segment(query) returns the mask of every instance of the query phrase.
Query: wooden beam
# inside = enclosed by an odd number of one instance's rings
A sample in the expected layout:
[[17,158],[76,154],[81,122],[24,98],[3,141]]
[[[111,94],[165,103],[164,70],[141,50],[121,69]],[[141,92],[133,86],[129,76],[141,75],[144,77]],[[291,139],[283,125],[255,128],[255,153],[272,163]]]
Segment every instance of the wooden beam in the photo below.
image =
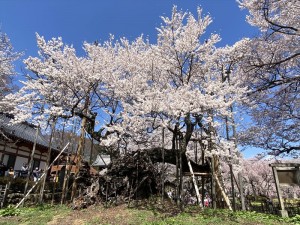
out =
[[269,164],[269,166],[274,167],[300,167],[300,163],[271,163],[273,164]]

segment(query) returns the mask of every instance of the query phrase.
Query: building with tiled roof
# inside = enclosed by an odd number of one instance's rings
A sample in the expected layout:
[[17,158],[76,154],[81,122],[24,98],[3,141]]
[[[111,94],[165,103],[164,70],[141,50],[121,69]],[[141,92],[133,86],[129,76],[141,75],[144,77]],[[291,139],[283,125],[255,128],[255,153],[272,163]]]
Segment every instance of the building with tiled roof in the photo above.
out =
[[[37,137],[36,134],[37,128],[27,122],[15,124],[11,124],[10,122],[13,118],[12,116],[0,113],[0,161],[2,161],[7,168],[13,167],[15,171],[16,170],[20,170],[24,162],[25,163],[29,163],[30,158],[35,140],[36,138],[36,148],[35,150],[33,168],[40,167],[38,168],[44,169],[47,158],[49,143],[44,137],[39,130]],[[52,149],[51,158],[54,158],[58,153],[57,149]]]

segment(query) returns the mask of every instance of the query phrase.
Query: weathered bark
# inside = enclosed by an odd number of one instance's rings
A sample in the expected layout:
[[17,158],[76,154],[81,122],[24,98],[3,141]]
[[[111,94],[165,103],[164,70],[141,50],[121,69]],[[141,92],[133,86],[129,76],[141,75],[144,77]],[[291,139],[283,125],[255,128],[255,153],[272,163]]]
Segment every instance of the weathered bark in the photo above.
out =
[[[145,150],[142,152],[146,152],[149,157],[150,157],[152,162],[155,163],[163,162],[162,156],[161,153],[161,148],[152,148],[154,149]],[[203,165],[200,165],[191,160],[191,165],[193,169],[194,173],[206,173],[210,172],[210,167],[208,163],[207,162]],[[174,150],[170,149],[164,149],[164,162],[167,163],[171,164],[176,165],[176,156]],[[184,152],[180,154],[182,154],[182,167],[183,173],[189,172],[188,160]]]
[[[156,164],[164,161],[165,163],[176,164],[176,156],[173,149],[164,149],[164,156],[161,154],[162,148],[153,148],[155,149],[143,150],[129,153],[118,158],[113,159],[111,164],[107,169],[106,175],[100,175],[99,177],[93,178],[85,174],[80,179],[76,179],[77,184],[81,183],[82,193],[78,198],[73,201],[74,207],[72,208],[82,208],[96,201],[115,203],[122,201],[128,202],[134,199],[140,199],[147,198],[154,194],[158,194],[161,190],[162,184],[160,173]],[[203,165],[199,165],[192,161],[190,161],[194,171],[204,173],[210,172],[209,165],[207,164]],[[189,172],[188,160],[185,154],[182,153],[182,166],[183,172]],[[91,186],[98,187],[93,189]]]
[[[85,130],[87,119],[86,117],[83,117],[81,123],[81,129],[80,138],[78,143],[78,147],[76,157],[77,159],[76,168],[79,168],[80,171],[82,158],[84,148]],[[75,174],[75,179],[74,179],[72,187],[71,200],[73,200],[76,194],[77,188],[77,184],[76,180],[78,176],[79,171],[76,171]],[[89,97],[87,97],[85,102],[85,106],[83,111],[86,115],[87,114],[89,102]]]

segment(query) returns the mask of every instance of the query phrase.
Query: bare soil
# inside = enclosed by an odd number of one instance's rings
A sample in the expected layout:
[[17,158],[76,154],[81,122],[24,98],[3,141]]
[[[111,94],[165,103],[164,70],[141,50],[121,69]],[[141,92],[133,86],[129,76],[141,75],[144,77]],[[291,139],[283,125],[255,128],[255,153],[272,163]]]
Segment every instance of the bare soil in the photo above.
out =
[[98,206],[92,206],[86,209],[80,210],[74,210],[65,216],[61,216],[59,215],[54,217],[52,221],[48,222],[47,225],[57,225],[55,224],[73,225],[94,224],[114,224],[125,225],[129,223],[128,219],[132,217],[131,213],[128,209],[127,211],[127,206],[123,205],[119,206],[118,206],[110,208],[106,208]]

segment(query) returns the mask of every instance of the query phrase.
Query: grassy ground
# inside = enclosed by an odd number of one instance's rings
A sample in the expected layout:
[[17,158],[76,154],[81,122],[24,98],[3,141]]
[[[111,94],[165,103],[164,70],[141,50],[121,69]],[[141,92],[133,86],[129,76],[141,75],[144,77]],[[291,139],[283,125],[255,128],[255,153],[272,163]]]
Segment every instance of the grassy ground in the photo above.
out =
[[284,219],[271,215],[261,214],[253,212],[238,212],[234,213],[227,210],[214,210],[210,209],[200,210],[196,207],[187,208],[184,212],[180,213],[178,209],[174,206],[168,205],[163,207],[156,205],[143,204],[130,207],[123,205],[106,208],[102,206],[92,206],[86,209],[80,210],[73,210],[67,206],[54,206],[52,207],[47,205],[35,207],[28,207],[17,209],[12,208],[0,209],[0,225],[41,225],[45,224],[50,225],[62,224],[67,225],[97,225],[101,224],[122,225],[142,225],[140,224],[161,225],[179,224],[181,225],[206,224],[215,225],[213,224],[227,225],[232,224],[259,225],[272,224],[276,225],[283,224],[300,224],[300,215],[291,219]]

